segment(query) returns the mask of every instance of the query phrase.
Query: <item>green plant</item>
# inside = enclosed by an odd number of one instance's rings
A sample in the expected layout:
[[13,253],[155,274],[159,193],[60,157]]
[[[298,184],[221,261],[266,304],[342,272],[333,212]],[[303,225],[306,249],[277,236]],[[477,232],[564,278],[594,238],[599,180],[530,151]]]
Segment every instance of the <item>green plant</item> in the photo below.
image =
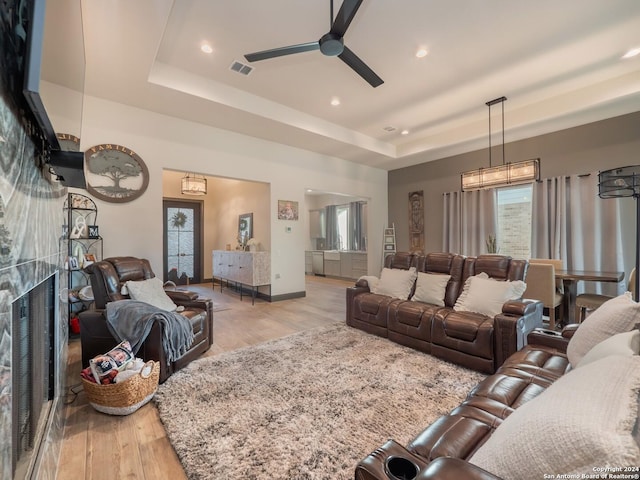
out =
[[499,250],[497,246],[497,239],[495,235],[489,234],[487,239],[486,241],[487,253],[493,254],[498,253]]

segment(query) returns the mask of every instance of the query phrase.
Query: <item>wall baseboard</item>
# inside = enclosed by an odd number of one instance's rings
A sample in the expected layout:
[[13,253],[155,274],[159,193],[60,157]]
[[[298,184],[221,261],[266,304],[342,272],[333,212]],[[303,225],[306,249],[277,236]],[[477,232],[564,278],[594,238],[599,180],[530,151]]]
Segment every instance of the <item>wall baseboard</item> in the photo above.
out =
[[293,292],[285,294],[279,295],[273,295],[270,297],[270,301],[273,302],[292,299],[306,297],[306,291],[301,291],[299,292]]

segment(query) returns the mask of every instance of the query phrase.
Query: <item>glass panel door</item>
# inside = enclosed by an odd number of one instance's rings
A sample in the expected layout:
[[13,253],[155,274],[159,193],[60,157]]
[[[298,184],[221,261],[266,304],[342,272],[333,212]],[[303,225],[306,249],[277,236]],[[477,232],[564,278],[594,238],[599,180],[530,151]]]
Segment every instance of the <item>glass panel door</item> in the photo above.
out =
[[178,285],[183,285],[191,283],[201,283],[201,267],[202,263],[201,246],[201,202],[194,202],[174,200],[163,200],[164,218],[164,280],[172,281]]

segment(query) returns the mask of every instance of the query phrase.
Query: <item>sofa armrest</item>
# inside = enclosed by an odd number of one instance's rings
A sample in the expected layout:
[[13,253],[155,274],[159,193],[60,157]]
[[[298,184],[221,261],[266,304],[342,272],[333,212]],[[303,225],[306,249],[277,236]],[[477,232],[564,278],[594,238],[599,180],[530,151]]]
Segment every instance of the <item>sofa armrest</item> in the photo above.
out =
[[353,305],[355,297],[361,294],[370,292],[367,281],[365,280],[359,280],[354,287],[348,287],[346,290],[346,321],[347,325],[353,326],[351,322],[353,309]]
[[483,469],[472,464],[462,459],[450,457],[439,457],[431,462],[416,478],[416,480],[458,480],[462,479],[469,480],[500,480],[500,478]]
[[403,446],[390,438],[385,444],[374,451],[367,457],[359,462],[356,466],[354,478],[357,480],[388,480],[393,477],[389,477],[386,463],[389,458],[396,457],[404,458],[414,464],[418,472],[424,470],[427,465],[427,460],[410,452]]
[[195,292],[184,290],[170,290],[164,289],[165,292],[174,302],[179,301],[190,301],[195,300],[200,296]]
[[562,329],[561,333],[562,337],[563,337],[570,340],[578,328],[580,324],[568,324]]
[[557,331],[541,328],[536,328],[527,335],[527,343],[530,345],[536,345],[549,347],[557,350],[562,353],[566,353],[566,349],[569,342],[568,338],[563,337],[562,333]]
[[496,355],[495,360],[497,369],[511,355],[522,348],[526,343],[528,334],[535,328],[542,327],[543,303],[537,300],[523,299],[524,300],[506,302],[503,306],[503,312],[495,317],[494,322],[496,349],[495,348]]

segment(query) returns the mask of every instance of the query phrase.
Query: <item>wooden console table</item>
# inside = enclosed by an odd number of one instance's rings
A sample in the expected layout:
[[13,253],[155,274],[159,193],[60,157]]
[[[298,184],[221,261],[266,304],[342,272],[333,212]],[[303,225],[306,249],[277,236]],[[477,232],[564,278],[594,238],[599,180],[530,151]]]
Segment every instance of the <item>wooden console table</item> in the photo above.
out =
[[271,275],[270,268],[270,252],[253,252],[218,250],[213,250],[213,279],[220,278],[220,286],[222,292],[222,280],[233,282],[240,285],[240,296],[242,301],[242,284],[251,287],[252,297],[252,304],[254,304],[257,293],[260,286],[270,286]]

